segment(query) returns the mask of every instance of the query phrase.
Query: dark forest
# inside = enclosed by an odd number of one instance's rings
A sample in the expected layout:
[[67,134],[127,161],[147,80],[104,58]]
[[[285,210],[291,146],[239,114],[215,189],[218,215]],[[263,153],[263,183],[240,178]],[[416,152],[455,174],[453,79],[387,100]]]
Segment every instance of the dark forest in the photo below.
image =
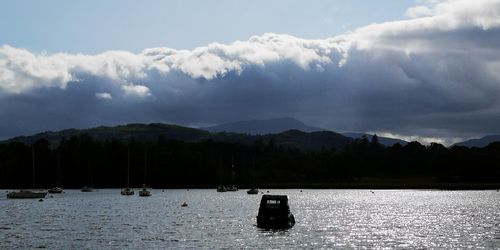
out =
[[153,142],[142,142],[131,139],[127,141],[111,140],[96,140],[86,134],[64,139],[56,146],[51,146],[47,140],[41,138],[31,145],[18,142],[0,143],[0,188],[17,188],[32,187],[33,155],[36,188],[47,188],[57,183],[67,188],[79,188],[85,185],[92,185],[99,188],[116,188],[125,186],[127,173],[127,164],[130,163],[130,174],[131,186],[138,187],[145,183],[154,188],[185,188],[190,187],[211,188],[221,184],[232,184],[232,167],[234,163],[235,184],[241,187],[326,188],[436,188],[465,189],[498,188],[500,181],[500,143],[493,143],[483,148],[452,147],[448,148],[436,143],[426,146],[414,141],[402,147],[399,143],[387,148],[379,144],[376,135],[371,142],[367,138],[354,140],[348,143],[341,149],[334,148],[309,151],[274,145],[273,141],[255,141],[252,145],[248,145],[207,140],[199,142],[185,142],[160,138]]

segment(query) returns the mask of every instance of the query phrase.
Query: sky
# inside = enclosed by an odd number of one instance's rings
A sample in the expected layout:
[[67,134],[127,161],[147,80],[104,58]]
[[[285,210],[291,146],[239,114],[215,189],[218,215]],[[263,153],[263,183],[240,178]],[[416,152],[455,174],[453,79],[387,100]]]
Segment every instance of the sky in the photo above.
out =
[[308,2],[293,0],[267,0],[245,1],[223,0],[192,0],[172,1],[150,0],[143,1],[129,0],[96,0],[78,1],[56,0],[18,0],[14,1],[0,0],[0,44],[8,44],[15,47],[25,48],[33,52],[42,52],[55,53],[60,52],[94,54],[112,50],[124,50],[137,53],[146,48],[159,47],[168,47],[178,49],[191,49],[214,42],[229,43],[270,32],[295,36],[310,39],[327,38],[366,24],[404,18],[404,11],[414,4],[414,0],[316,0]]
[[75,127],[80,128],[136,122],[163,122],[194,126],[201,126],[241,120],[293,117],[315,126],[336,131],[361,131],[427,143],[433,141],[449,145],[460,140],[500,132],[500,0],[427,0],[405,1],[396,0],[274,1],[109,1],[0,1],[0,138]]

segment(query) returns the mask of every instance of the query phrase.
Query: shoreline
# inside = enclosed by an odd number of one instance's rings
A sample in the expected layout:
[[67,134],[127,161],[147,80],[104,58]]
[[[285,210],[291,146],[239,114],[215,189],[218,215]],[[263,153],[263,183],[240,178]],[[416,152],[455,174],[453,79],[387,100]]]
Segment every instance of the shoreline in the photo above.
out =
[[[336,184],[328,183],[302,184],[290,183],[284,184],[268,184],[256,185],[256,187],[262,190],[265,189],[331,189],[378,190],[455,190],[459,191],[476,190],[500,190],[500,183],[405,183],[334,183]],[[213,189],[215,190],[218,185],[162,185],[160,186],[148,187],[154,189]],[[31,187],[2,187],[0,190],[33,189]],[[252,188],[253,187],[249,185],[243,185],[237,187],[242,191]],[[124,187],[111,187],[94,187],[97,189],[120,189]],[[69,187],[63,189],[72,190],[80,190],[82,187]],[[142,185],[135,187],[130,187],[133,189],[141,189]],[[47,189],[51,187],[40,187],[39,189]]]

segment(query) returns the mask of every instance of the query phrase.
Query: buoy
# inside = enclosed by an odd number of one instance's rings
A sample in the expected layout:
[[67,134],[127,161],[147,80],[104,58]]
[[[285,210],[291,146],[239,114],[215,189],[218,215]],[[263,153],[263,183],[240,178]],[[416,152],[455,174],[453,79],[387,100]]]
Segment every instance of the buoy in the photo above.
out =
[[43,202],[43,199],[39,199],[39,202]]

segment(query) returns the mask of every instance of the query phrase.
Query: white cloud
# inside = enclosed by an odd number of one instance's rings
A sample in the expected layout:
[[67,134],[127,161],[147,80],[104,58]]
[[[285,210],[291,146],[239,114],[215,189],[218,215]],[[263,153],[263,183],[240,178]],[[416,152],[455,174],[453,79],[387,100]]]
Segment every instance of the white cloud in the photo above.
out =
[[151,95],[150,89],[147,87],[142,85],[138,85],[128,84],[126,85],[122,85],[121,88],[124,92],[127,95],[134,96],[142,98],[146,97]]
[[432,143],[437,143],[442,144],[446,146],[449,146],[459,142],[464,141],[464,138],[456,137],[429,137],[414,135],[410,135],[396,134],[389,132],[382,132],[378,131],[380,132],[369,132],[372,134],[376,134],[379,136],[396,139],[401,139],[409,142],[416,141],[417,141],[425,145],[429,145]]
[[95,96],[99,99],[112,99],[112,95],[110,93],[102,92],[98,92],[100,93],[96,93]]
[[[79,122],[90,122],[94,125],[104,122],[168,120],[186,123],[213,123],[250,118],[262,118],[282,116],[294,116],[327,128],[342,130],[386,131],[403,136],[417,136],[421,138],[453,138],[465,135],[496,132],[500,124],[500,83],[498,67],[500,60],[500,0],[426,0],[405,12],[410,19],[369,25],[336,37],[315,40],[298,38],[289,35],[268,33],[228,44],[214,43],[191,50],[177,50],[169,48],[148,48],[137,54],[124,51],[110,51],[95,55],[58,53],[54,54],[39,54],[6,45],[0,47],[0,120],[7,120],[14,115],[24,124],[40,124],[30,121],[40,109],[38,103],[43,102],[53,117],[64,116],[84,107],[88,110]],[[87,105],[89,96],[114,101]],[[0,130],[19,126],[19,124],[7,123]],[[138,99],[148,98],[149,102],[133,102]],[[124,113],[117,112],[118,107],[128,112]]]

